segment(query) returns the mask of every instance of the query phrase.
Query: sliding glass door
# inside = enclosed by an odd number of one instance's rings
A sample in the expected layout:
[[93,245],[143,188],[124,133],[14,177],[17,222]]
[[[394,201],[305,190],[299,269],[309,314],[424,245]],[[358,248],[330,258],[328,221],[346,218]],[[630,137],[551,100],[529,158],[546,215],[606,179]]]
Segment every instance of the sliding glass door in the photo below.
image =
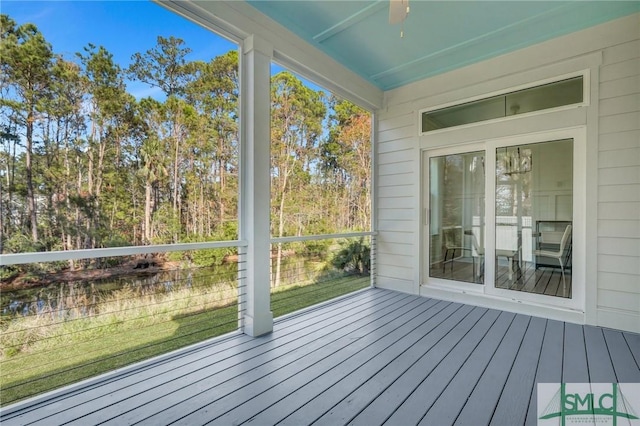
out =
[[474,151],[470,152],[456,152],[448,154],[431,156],[428,161],[429,177],[429,271],[430,277],[454,281],[479,284],[483,283],[484,248],[483,241],[485,217],[485,182],[484,151]]
[[[517,300],[576,307],[573,265],[573,238],[576,229],[574,169],[575,145],[573,137],[552,137],[572,132],[551,132],[548,139],[533,135],[490,141],[481,144],[425,151],[423,161],[425,219],[423,235],[427,255],[423,270],[424,284],[451,286]],[[584,292],[580,289],[580,299]]]
[[573,178],[573,138],[555,141],[495,147],[495,276],[494,283],[497,288],[571,299],[572,278]]

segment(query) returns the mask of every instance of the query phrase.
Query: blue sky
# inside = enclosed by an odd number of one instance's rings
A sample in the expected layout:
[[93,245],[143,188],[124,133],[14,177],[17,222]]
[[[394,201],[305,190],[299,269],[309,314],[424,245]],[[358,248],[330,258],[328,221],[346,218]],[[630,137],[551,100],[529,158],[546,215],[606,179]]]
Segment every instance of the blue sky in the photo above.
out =
[[[144,52],[156,45],[157,36],[169,37],[173,36],[183,39],[192,52],[187,58],[191,60],[209,60],[232,49],[237,48],[235,44],[149,1],[55,1],[1,0],[0,12],[8,15],[20,25],[29,22],[35,24],[52,46],[55,53],[61,54],[68,60],[74,59],[75,52],[81,52],[88,43],[104,47],[114,55],[114,60],[124,68],[128,67],[132,55],[137,52]],[[144,85],[128,82],[128,89],[135,97],[155,96],[158,92]]]

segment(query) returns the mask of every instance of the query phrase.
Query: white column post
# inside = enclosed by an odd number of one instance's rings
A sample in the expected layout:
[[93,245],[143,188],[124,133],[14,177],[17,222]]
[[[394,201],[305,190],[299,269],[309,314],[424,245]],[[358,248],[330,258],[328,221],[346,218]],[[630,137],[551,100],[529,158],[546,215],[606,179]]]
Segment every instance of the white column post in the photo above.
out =
[[244,312],[242,319],[242,329],[245,334],[252,336],[258,336],[272,332],[273,326],[273,316],[270,310],[270,78],[271,59],[273,55],[273,48],[266,42],[254,36],[250,36],[244,40],[240,67],[241,73],[241,115],[240,168],[241,172],[240,193],[240,216],[239,239],[248,241],[248,246],[243,249],[246,262],[244,294],[241,299]]

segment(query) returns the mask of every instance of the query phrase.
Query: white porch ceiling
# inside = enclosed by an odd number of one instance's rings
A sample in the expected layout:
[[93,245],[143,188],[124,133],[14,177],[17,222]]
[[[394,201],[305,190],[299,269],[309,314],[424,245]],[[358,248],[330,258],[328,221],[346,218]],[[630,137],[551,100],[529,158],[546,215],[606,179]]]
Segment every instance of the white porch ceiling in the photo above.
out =
[[388,0],[363,0],[353,1],[319,0],[294,1],[288,0],[246,0],[249,4],[382,90],[387,90],[458,68],[640,11],[640,1],[444,1],[414,0],[410,2],[411,11],[404,24],[404,38],[400,37],[401,25],[388,25]]

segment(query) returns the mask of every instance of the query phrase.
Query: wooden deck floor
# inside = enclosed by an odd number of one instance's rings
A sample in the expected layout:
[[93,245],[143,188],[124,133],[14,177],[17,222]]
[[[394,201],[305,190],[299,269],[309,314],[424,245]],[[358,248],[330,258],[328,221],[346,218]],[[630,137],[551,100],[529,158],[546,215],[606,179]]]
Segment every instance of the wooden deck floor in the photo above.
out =
[[640,382],[640,335],[537,318],[375,289],[370,289],[278,321],[272,334],[258,339],[236,334],[205,343],[80,384],[40,398],[3,408],[0,419],[3,426],[17,425],[102,424],[192,425],[209,424],[299,425],[312,424],[409,425],[414,424],[515,425],[536,423],[536,382]]

